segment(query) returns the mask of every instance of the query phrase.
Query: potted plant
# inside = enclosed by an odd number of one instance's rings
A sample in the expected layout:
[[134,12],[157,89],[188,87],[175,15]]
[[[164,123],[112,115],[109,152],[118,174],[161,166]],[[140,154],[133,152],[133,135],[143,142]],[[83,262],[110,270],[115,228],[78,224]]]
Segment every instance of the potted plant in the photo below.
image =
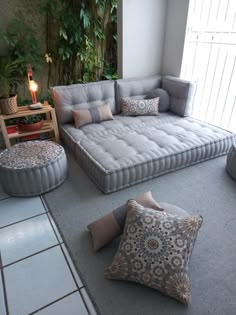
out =
[[22,63],[22,59],[20,58],[13,60],[7,57],[0,57],[0,110],[2,114],[6,114],[7,115],[16,113],[18,109],[17,104],[17,95],[11,93],[11,90],[14,85],[16,85],[21,82],[22,78],[21,73],[20,75],[19,67]]
[[32,115],[30,116],[22,117],[18,119],[17,124],[18,128],[20,131],[29,132],[40,130],[43,127],[44,121],[41,115]]
[[[7,27],[6,31],[0,31],[0,38],[6,46],[7,50],[5,57],[0,57],[0,110],[4,114],[11,114],[17,111],[16,95],[19,85],[22,84],[26,79],[26,65],[30,63],[35,71],[40,68],[40,65],[42,58],[41,52],[35,30],[21,18],[16,19],[14,18]],[[14,93],[14,96],[10,95]]]

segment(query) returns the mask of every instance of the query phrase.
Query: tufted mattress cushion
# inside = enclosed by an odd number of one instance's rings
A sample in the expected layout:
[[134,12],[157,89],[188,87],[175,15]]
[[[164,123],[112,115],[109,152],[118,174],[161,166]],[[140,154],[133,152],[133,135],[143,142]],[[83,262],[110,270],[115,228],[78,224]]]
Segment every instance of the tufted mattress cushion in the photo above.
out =
[[115,102],[115,98],[114,81],[100,81],[84,84],[77,84],[66,86],[61,86],[51,87],[51,91],[59,123],[60,124],[73,122],[72,110],[87,109],[100,106],[102,105],[109,104],[111,109],[112,113],[117,113]]
[[114,121],[106,121],[99,124],[92,124],[85,126],[78,130],[74,128],[72,124],[66,124],[61,127],[62,136],[74,152],[80,163],[89,176],[93,179],[103,192],[108,193],[115,191],[157,176],[178,169],[212,158],[222,155],[227,153],[235,137],[232,133],[206,123],[187,117],[183,118],[169,113],[163,113],[158,116],[152,117],[127,117],[116,115]]

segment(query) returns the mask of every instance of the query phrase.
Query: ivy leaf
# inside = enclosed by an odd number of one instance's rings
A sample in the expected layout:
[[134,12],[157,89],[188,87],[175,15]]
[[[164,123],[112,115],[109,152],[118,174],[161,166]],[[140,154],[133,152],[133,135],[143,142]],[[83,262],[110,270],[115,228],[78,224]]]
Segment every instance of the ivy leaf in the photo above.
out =
[[59,34],[59,35],[65,39],[66,41],[68,38],[66,32],[66,31],[61,28],[60,27]]
[[74,42],[74,38],[72,36],[69,41],[70,44],[73,44]]
[[104,39],[105,38],[104,34],[101,30],[97,29],[95,29],[94,32],[95,36],[99,39]]
[[80,17],[83,22],[83,24],[84,28],[88,28],[90,25],[90,21],[88,12],[82,8],[80,12]]
[[114,11],[118,10],[117,9],[117,0],[112,0],[110,12],[111,14],[115,12]]
[[62,55],[64,54],[64,48],[62,47],[60,47],[58,51],[59,55],[63,56]]

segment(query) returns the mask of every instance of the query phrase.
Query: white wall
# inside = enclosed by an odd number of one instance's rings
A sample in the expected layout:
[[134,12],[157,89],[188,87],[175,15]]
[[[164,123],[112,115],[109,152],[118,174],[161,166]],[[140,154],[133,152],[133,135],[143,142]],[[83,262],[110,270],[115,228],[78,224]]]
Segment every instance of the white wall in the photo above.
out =
[[189,0],[118,0],[118,74],[120,78],[127,78],[147,76],[157,74],[178,76],[180,75],[184,45],[185,35],[189,3]]
[[165,31],[163,51],[162,64],[162,71],[161,71],[163,75],[171,75],[179,77],[181,69],[182,60],[184,45],[186,27],[189,3],[189,0],[167,0],[167,10],[165,26]]
[[166,12],[167,2],[166,0],[120,0],[118,3],[118,71],[119,77],[126,78],[139,77],[160,74],[162,66],[162,55],[164,39],[164,32]]

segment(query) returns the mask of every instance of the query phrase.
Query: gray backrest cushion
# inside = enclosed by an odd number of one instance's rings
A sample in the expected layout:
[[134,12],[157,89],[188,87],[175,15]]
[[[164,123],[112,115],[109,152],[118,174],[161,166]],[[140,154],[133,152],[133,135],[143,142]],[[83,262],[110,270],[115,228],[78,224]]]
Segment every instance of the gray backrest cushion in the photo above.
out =
[[192,82],[169,76],[165,76],[167,77],[162,78],[162,88],[167,91],[170,96],[170,106],[169,110],[174,113],[180,116],[190,116],[192,113],[192,106],[195,90],[195,84]]
[[120,99],[123,97],[131,97],[137,99],[144,99],[149,92],[161,86],[161,77],[159,76],[150,76],[152,77],[147,77],[135,79],[125,79],[117,80],[115,86],[116,94],[116,98],[117,108],[120,113]]
[[146,97],[146,99],[152,99],[158,97],[159,97],[159,112],[167,112],[169,110],[170,102],[170,97],[167,91],[163,89],[159,88],[152,90]]
[[109,103],[111,108],[112,113],[116,113],[115,102],[115,98],[114,81],[98,81],[100,82],[95,82],[83,84],[77,84],[66,86],[58,86],[50,88],[52,96],[57,115],[58,120],[60,124],[73,122],[72,110],[81,109],[87,109],[103,105]]

